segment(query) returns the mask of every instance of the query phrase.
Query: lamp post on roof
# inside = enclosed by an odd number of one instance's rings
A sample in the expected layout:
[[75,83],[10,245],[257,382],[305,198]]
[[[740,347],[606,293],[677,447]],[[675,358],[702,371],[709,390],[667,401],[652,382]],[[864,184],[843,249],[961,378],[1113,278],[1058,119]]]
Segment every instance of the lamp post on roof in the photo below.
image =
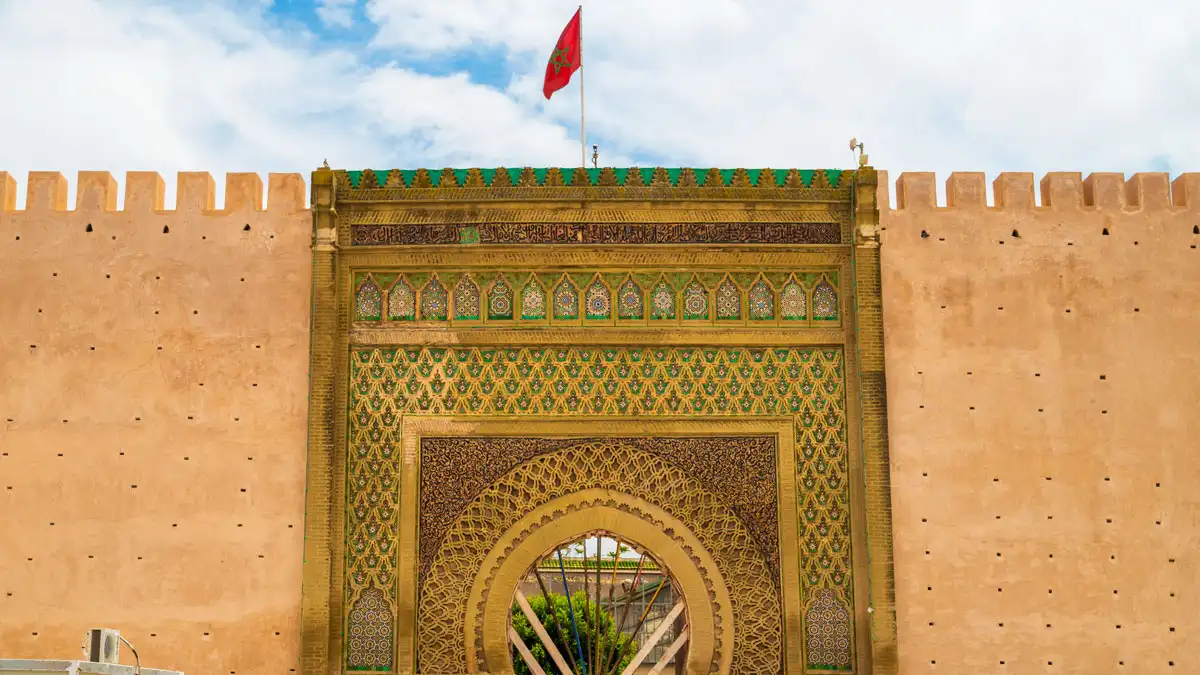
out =
[[858,165],[860,167],[864,167],[868,165],[868,155],[865,154],[864,149],[864,144],[858,141],[856,137],[849,140],[849,145],[852,155],[857,153]]

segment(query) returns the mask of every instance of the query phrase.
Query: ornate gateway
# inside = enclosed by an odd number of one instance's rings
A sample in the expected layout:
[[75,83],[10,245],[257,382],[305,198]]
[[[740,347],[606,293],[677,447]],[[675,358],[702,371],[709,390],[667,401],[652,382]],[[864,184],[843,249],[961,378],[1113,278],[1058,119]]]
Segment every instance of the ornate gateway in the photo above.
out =
[[[310,424],[303,613],[303,674],[541,672],[536,653],[555,657],[545,672],[632,672],[639,663],[691,674],[895,673],[896,662],[875,171],[618,169],[318,170],[313,175],[314,246]],[[670,595],[657,630],[639,632],[611,619],[629,655],[597,638],[587,655],[583,615],[606,604],[619,615],[618,596],[644,604],[642,627],[664,586]],[[534,610],[594,574],[595,602],[569,608],[571,626],[543,624]],[[569,582],[561,551],[577,540],[595,542],[573,562],[576,582]],[[636,553],[602,562],[599,549],[613,542]],[[563,650],[548,646],[556,631],[575,636]],[[602,593],[601,569],[613,579]]]

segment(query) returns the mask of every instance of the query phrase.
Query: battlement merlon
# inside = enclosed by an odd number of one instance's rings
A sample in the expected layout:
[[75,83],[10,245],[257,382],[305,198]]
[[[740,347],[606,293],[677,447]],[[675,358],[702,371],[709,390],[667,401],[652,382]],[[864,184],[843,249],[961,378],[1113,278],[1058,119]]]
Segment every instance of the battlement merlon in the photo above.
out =
[[[944,211],[949,209],[970,210],[1081,212],[1118,211],[1127,213],[1159,211],[1200,212],[1200,173],[1183,173],[1172,182],[1166,172],[1135,173],[1127,181],[1122,173],[1092,173],[1085,179],[1078,172],[1049,172],[1040,181],[1041,207],[1035,206],[1034,173],[1014,172],[1001,173],[993,182],[994,206],[986,205],[986,175],[981,172],[953,172],[946,181],[947,206],[939,207],[936,200],[935,174],[931,172],[904,172],[896,180],[896,211]],[[889,210],[885,179],[880,181],[880,210]]]
[[[158,172],[131,171],[126,174],[125,201],[122,213],[190,213],[215,216],[241,212],[263,212],[263,181],[258,173],[230,173],[226,175],[225,204],[220,210],[215,205],[215,181],[209,172],[179,172],[177,178],[176,209],[170,210],[164,208],[165,182]],[[29,172],[25,213],[54,212],[67,211],[68,182],[61,172]],[[101,171],[80,171],[78,177],[75,212],[116,212],[118,183],[110,173]],[[306,184],[303,175],[298,173],[270,173],[268,179],[266,212],[293,212],[306,210],[305,196]],[[0,212],[16,212],[17,182],[11,174],[0,171]]]

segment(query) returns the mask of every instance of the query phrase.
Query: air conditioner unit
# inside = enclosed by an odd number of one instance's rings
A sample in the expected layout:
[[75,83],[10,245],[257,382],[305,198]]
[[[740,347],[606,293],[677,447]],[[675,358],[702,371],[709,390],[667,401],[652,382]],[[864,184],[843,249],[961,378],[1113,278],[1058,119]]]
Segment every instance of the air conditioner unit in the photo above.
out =
[[96,663],[115,664],[119,663],[120,631],[113,629],[91,629],[88,634],[87,649],[88,661]]

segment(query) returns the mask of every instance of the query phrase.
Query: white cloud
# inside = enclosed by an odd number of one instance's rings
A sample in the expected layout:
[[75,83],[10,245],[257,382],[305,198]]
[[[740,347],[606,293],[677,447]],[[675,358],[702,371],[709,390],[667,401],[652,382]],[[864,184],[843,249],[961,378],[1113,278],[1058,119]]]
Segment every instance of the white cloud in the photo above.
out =
[[[984,3],[938,0],[823,2],[792,0],[607,0],[586,6],[584,24],[589,139],[602,139],[602,161],[619,165],[638,155],[657,156],[672,165],[810,167],[849,165],[848,138],[862,138],[875,165],[892,170],[1080,170],[1188,170],[1200,152],[1200,44],[1188,27],[1200,25],[1200,4],[1165,1],[1136,5],[1116,0]],[[6,74],[4,106],[0,106],[0,168],[23,176],[30,169],[109,169],[121,178],[128,169],[308,171],[324,159],[343,167],[573,164],[578,156],[578,99],[575,84],[546,103],[539,92],[546,58],[578,0],[368,0],[364,13],[379,28],[368,46],[330,48],[302,29],[265,20],[266,3],[231,0],[57,0],[54,14],[33,3],[0,2],[0,66]],[[406,59],[466,58],[503,52],[513,76],[498,90],[458,74],[441,77],[417,73]],[[329,25],[342,26],[348,2],[324,0],[318,8]]]
[[[1153,168],[1165,160],[1178,172],[1200,155],[1200,43],[1188,27],[1200,24],[1200,4],[1180,2],[1129,3],[1112,0],[1013,0],[1003,3],[950,2],[942,0],[828,2],[704,0],[609,0],[584,6],[584,26],[589,126],[613,141],[621,152],[654,152],[684,164],[736,166],[842,166],[851,161],[845,141],[855,135],[866,142],[874,164],[896,170],[1100,170],[1133,171]],[[437,55],[481,45],[504,45],[521,55],[517,63],[532,76],[512,85],[515,95],[534,97],[547,54],[576,4],[562,0],[475,0],[443,4],[411,0],[370,0],[367,14],[381,26],[376,44]],[[572,98],[555,99],[547,108],[567,124],[575,112]]]
[[357,0],[316,0],[316,12],[318,16],[326,26],[348,28],[354,24],[353,11]]

